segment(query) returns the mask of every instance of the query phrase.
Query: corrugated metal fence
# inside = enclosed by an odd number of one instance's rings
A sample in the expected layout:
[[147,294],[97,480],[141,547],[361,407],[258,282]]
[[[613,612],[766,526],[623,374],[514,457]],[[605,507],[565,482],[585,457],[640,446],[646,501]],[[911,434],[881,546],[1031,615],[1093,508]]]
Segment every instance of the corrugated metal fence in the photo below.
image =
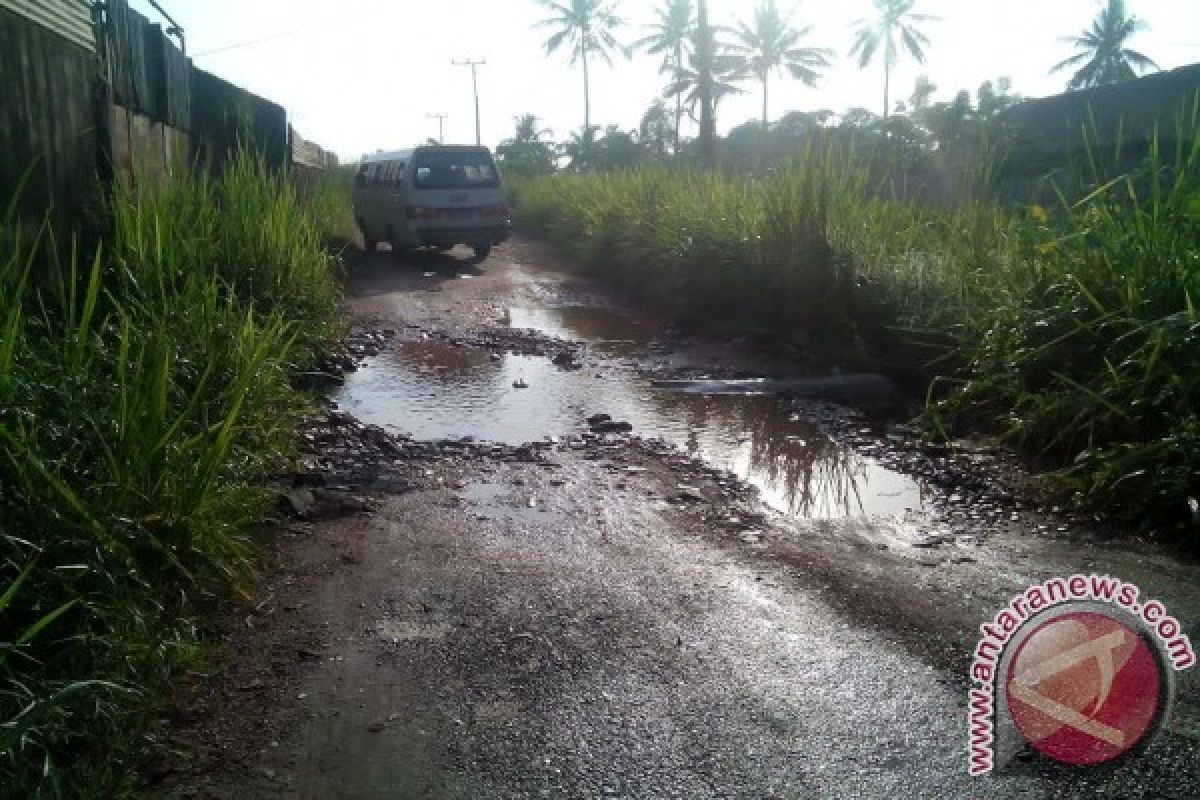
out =
[[26,217],[39,219],[50,210],[57,227],[76,228],[88,221],[89,210],[99,206],[100,194],[80,187],[97,187],[112,181],[129,188],[160,180],[190,163],[217,170],[240,143],[258,150],[271,166],[281,168],[293,162],[312,169],[336,165],[336,157],[295,134],[282,107],[195,67],[158,24],[129,7],[128,0],[110,0],[97,6],[83,0],[0,0],[0,154],[0,207],[32,164],[34,171],[20,203]]

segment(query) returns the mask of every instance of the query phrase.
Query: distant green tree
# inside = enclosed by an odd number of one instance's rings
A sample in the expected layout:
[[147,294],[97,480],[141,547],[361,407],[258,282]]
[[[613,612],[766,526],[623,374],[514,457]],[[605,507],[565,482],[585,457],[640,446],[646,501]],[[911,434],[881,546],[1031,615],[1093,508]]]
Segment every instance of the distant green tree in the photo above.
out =
[[773,128],[783,139],[795,140],[827,126],[834,117],[834,112],[826,109],[812,112],[791,111],[786,114],[774,124]]
[[1158,68],[1157,64],[1147,56],[1125,46],[1135,34],[1148,28],[1145,22],[1127,13],[1124,0],[1110,0],[1093,21],[1091,28],[1074,37],[1065,37],[1064,41],[1071,43],[1077,48],[1076,54],[1058,63],[1051,69],[1051,73],[1079,67],[1066,85],[1069,91],[1134,79],[1139,72]]
[[571,171],[582,171],[592,166],[592,158],[596,144],[599,126],[590,126],[571,133],[569,139],[559,145],[560,155],[567,160],[566,168]]
[[837,126],[823,134],[833,140],[840,141],[851,150],[856,160],[867,168],[873,180],[903,180],[904,171],[922,166],[928,162],[929,135],[911,116],[893,115],[885,118],[867,109],[859,107],[849,109],[841,115]]
[[676,129],[672,125],[672,121],[663,99],[658,97],[644,114],[640,122],[638,130],[638,142],[650,153],[659,157],[664,157],[673,152],[678,152],[678,144],[674,137]]
[[646,151],[632,133],[621,130],[618,126],[610,125],[602,133],[598,125],[572,132],[569,139],[560,145],[560,155],[567,160],[566,170],[577,172],[592,170],[610,170],[634,166],[646,156]]
[[732,128],[720,143],[721,159],[722,166],[739,171],[751,171],[761,169],[769,159],[772,144],[770,134],[762,129],[761,119],[753,118]]
[[937,19],[931,15],[912,13],[916,0],[873,0],[877,13],[877,17],[859,20],[856,24],[856,38],[850,54],[858,56],[861,69],[869,65],[878,51],[882,48],[885,77],[884,86],[884,119],[891,115],[890,90],[891,73],[898,61],[901,47],[919,64],[923,64],[925,60],[924,48],[930,43],[928,37],[918,28],[916,24]]
[[630,52],[615,38],[614,31],[624,23],[616,13],[616,3],[612,0],[536,0],[539,4],[552,11],[554,15],[537,23],[538,26],[557,29],[544,43],[547,54],[554,53],[565,44],[569,45],[571,52],[571,64],[582,63],[585,109],[583,131],[591,129],[589,61],[592,54],[611,66],[613,52],[628,56]]
[[792,77],[810,87],[815,86],[821,69],[829,66],[832,51],[824,48],[802,46],[800,42],[811,33],[813,25],[796,28],[791,25],[791,14],[781,14],[776,0],[762,0],[757,7],[751,24],[741,21],[733,32],[734,38],[728,49],[738,59],[741,72],[752,75],[762,84],[762,130],[769,130],[768,88],[770,75],[774,72],[786,70]]
[[621,130],[618,126],[610,125],[605,129],[604,134],[595,142],[595,151],[592,166],[599,170],[610,170],[627,168],[635,165],[644,159],[646,152],[633,133]]
[[1011,79],[1002,76],[996,82],[986,81],[979,86],[976,93],[976,107],[979,117],[984,120],[989,120],[1000,112],[1021,102],[1022,98],[1018,95],[1013,93]]
[[939,150],[947,151],[968,141],[976,126],[977,114],[972,105],[971,94],[965,90],[960,90],[952,102],[935,103],[919,115],[919,120],[932,137]]
[[[661,55],[663,59],[659,72],[670,75],[672,84],[677,83],[690,53],[690,45],[695,24],[695,14],[692,0],[665,0],[656,11],[656,21],[648,27],[652,32],[634,44],[650,55]],[[683,100],[681,91],[674,94],[675,104],[673,149],[677,154],[680,148],[680,130],[683,111]]]
[[911,108],[913,112],[919,112],[929,107],[932,97],[937,90],[937,86],[931,81],[927,75],[922,74],[916,80],[912,94],[909,101]]
[[882,118],[867,109],[860,107],[854,107],[847,110],[840,115],[840,127],[857,130],[873,130],[878,131],[881,127]]
[[515,131],[512,137],[501,142],[496,149],[497,155],[506,169],[514,169],[525,174],[543,174],[555,171],[556,155],[554,144],[548,139],[554,134],[551,130],[539,127],[538,117],[533,114],[526,114],[516,118]]

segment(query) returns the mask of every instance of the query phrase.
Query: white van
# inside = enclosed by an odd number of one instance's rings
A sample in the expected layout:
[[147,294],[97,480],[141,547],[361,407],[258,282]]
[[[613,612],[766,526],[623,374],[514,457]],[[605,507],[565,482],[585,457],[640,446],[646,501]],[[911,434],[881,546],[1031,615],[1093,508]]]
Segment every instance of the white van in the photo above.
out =
[[367,157],[360,165],[354,183],[355,213],[368,251],[373,251],[379,241],[388,241],[396,252],[426,247],[448,249],[459,243],[471,246],[478,261],[487,258],[492,246],[508,239],[511,234],[511,216],[503,181],[487,147],[465,146],[424,146]]

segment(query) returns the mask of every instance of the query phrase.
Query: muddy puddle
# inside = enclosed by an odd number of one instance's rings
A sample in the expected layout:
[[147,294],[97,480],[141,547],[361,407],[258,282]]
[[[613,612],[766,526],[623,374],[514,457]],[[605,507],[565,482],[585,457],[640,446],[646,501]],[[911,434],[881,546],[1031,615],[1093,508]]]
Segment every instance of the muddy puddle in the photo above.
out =
[[598,358],[586,357],[584,370],[562,371],[544,357],[493,354],[485,350],[453,346],[437,340],[399,342],[350,377],[336,398],[342,407],[366,422],[424,439],[463,437],[515,444],[584,431],[586,418],[601,412],[631,423],[642,437],[660,437],[718,467],[730,470],[759,488],[766,503],[786,513],[813,518],[900,514],[924,506],[923,490],[915,481],[837,444],[783,408],[775,397],[763,395],[713,395],[660,390],[615,359],[640,353],[655,333],[648,324],[610,310],[584,307],[509,309],[508,324],[586,343]]

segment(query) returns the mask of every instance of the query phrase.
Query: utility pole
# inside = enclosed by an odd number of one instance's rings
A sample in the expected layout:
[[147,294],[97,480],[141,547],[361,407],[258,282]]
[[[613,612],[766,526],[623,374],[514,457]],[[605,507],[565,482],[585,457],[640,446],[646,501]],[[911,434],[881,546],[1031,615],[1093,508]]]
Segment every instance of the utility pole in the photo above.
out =
[[449,115],[445,113],[427,113],[426,116],[430,119],[437,119],[439,127],[439,135],[438,140],[440,144],[444,144],[444,121]]
[[477,67],[486,65],[486,59],[476,60],[467,59],[463,61],[454,60],[452,65],[459,66],[470,67],[471,71],[475,106],[476,138],[476,146],[481,145],[480,111],[477,78]]

